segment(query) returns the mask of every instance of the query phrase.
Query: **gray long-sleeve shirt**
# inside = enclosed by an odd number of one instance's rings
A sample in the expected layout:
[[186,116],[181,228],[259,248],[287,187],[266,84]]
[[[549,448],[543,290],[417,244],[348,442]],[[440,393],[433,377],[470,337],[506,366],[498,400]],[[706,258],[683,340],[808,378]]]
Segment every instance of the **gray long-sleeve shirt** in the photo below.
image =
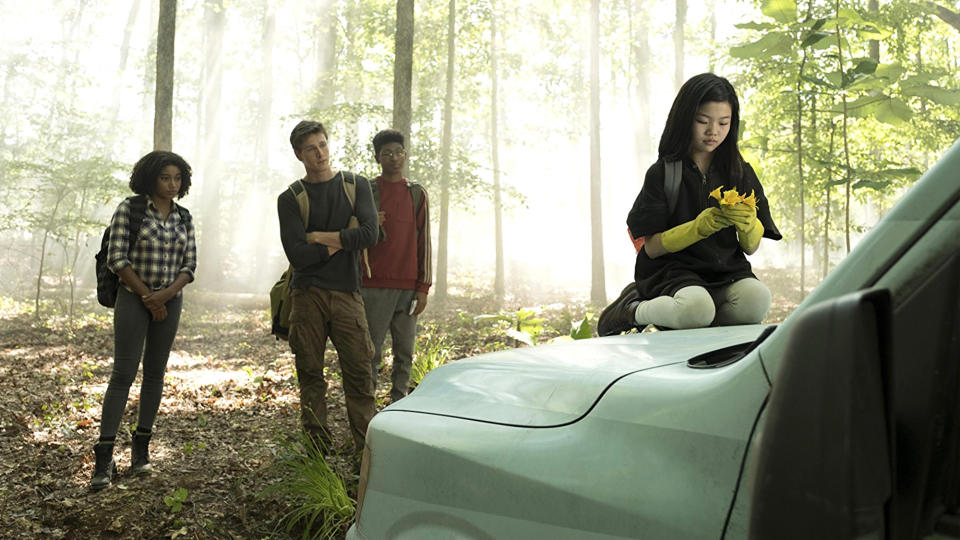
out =
[[[376,210],[368,180],[362,176],[341,172],[328,181],[316,183],[303,182],[310,202],[308,226],[304,228],[296,198],[289,188],[280,194],[277,202],[281,241],[286,255],[294,270],[292,282],[292,288],[303,289],[315,286],[324,289],[351,292],[358,291],[360,282],[360,254],[363,249],[375,245],[378,234],[378,222]],[[330,257],[326,245],[306,243],[306,233],[315,231],[339,232],[343,248]],[[344,176],[355,179],[356,185],[355,208],[351,207],[343,186]],[[356,214],[360,227],[348,229],[349,218]]]

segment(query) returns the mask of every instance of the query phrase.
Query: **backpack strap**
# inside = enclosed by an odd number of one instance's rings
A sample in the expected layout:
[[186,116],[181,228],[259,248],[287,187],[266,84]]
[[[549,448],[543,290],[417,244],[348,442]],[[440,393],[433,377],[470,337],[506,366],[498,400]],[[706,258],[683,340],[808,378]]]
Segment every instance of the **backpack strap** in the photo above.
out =
[[180,216],[182,222],[186,224],[192,221],[192,216],[189,211],[185,208],[178,204],[177,209]]
[[342,183],[344,191],[350,203],[352,209],[355,208],[356,188],[355,175],[351,172],[351,176],[349,180],[348,180],[346,175],[341,172],[341,174],[343,181]]
[[[375,207],[379,213],[380,208],[381,196],[379,186],[379,182],[372,180],[369,183],[373,197]],[[386,240],[386,232],[384,226],[379,223],[379,216],[378,219],[378,237],[377,242],[379,243]]]
[[[304,227],[306,229],[309,218],[309,198],[301,179],[290,184],[288,188],[297,202]],[[281,279],[284,283],[285,291],[287,295],[292,285],[293,269],[292,263],[290,263],[287,270],[283,275]]]
[[676,206],[679,194],[679,190],[682,178],[682,161],[670,161],[665,163],[665,173],[664,188],[668,205],[668,216],[673,214]]
[[136,195],[128,198],[130,207],[129,224],[129,249],[131,252],[137,240],[140,228],[145,217],[148,199],[146,195]]
[[375,206],[379,212],[380,206],[380,198],[381,196],[379,188],[379,184],[375,179],[370,182],[371,191],[373,196]]
[[[346,195],[351,205],[353,211],[348,228],[352,228],[359,225],[355,212],[356,186],[356,174],[351,171],[349,181],[346,175],[341,172],[343,180],[342,184]],[[362,251],[363,266],[366,270],[367,278],[372,277],[372,273],[369,261],[368,251],[365,247]]]
[[410,191],[413,203],[415,220],[421,209],[424,198],[424,188],[419,183],[408,181],[407,186]]
[[307,227],[309,219],[309,198],[301,179],[290,184],[289,188],[298,204],[302,221],[305,228]]

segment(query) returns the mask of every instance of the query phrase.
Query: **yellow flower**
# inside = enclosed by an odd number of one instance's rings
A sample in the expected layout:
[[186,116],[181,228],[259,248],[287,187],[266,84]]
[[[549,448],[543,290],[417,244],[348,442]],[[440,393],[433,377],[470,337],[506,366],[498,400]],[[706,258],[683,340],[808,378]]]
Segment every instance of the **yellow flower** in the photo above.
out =
[[721,205],[733,206],[743,201],[743,197],[738,193],[736,189],[732,189],[723,192],[723,196],[719,201]]
[[715,199],[718,201],[722,200],[721,199],[721,194],[722,186],[721,186],[712,191],[708,196]]
[[747,197],[743,197],[742,202],[747,205],[755,209],[757,208],[756,201],[755,192],[752,190],[750,195]]

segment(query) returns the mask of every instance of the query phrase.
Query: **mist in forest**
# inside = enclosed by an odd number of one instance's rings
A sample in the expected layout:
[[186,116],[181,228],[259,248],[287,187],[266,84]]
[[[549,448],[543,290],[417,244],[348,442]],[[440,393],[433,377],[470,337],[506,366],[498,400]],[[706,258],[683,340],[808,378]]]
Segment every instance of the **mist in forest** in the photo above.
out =
[[[829,39],[789,53],[810,63],[800,78],[785,62],[782,73],[761,66],[774,47],[732,56],[730,51],[788,27],[801,39],[812,27],[754,4],[721,0],[601,2],[599,18],[599,154],[603,287],[609,300],[632,278],[634,253],[626,232],[625,217],[655,156],[659,135],[677,88],[687,77],[709,70],[731,78],[741,95],[743,152],[760,174],[785,241],[765,243],[751,261],[756,268],[805,268],[808,289],[826,274],[956,136],[957,114],[943,94],[908,92],[915,59],[926,68],[925,86],[955,93],[958,32],[930,13],[910,14],[932,23],[915,29],[894,28],[887,5],[843,36],[848,61],[871,57],[872,42],[878,42],[878,62],[839,70],[874,78],[881,66],[900,66],[897,96],[913,114],[891,107],[903,135],[859,137],[892,117],[851,115],[844,166],[836,101],[816,81],[829,81]],[[174,67],[172,149],[192,164],[194,184],[182,203],[194,214],[199,250],[197,287],[208,291],[263,295],[287,266],[278,237],[276,197],[304,172],[288,144],[289,131],[300,119],[316,119],[328,128],[333,166],[373,178],[378,174],[370,142],[377,130],[392,127],[396,1],[195,0],[177,2]],[[0,107],[4,120],[0,133],[0,296],[24,298],[70,295],[90,299],[94,285],[93,260],[103,227],[123,196],[133,162],[153,148],[159,0],[0,2]],[[589,2],[487,2],[457,1],[450,152],[449,291],[494,289],[495,253],[493,144],[497,145],[502,192],[504,273],[507,296],[535,290],[559,300],[589,296],[595,266],[591,260],[590,17]],[[410,173],[429,192],[434,250],[439,249],[444,110],[450,2],[415,2]],[[860,162],[867,173],[845,181],[887,182],[844,193],[842,170],[854,171]],[[943,124],[945,115],[954,126],[905,143],[909,132]],[[796,181],[796,142],[814,145],[798,168],[807,175]],[[798,6],[788,1],[795,19],[800,8],[828,17],[831,4]],[[946,48],[923,48],[933,35]],[[497,77],[491,77],[491,57],[498,58]],[[491,114],[494,79],[498,114]],[[800,114],[793,89],[800,80]],[[498,137],[490,140],[495,117]]]

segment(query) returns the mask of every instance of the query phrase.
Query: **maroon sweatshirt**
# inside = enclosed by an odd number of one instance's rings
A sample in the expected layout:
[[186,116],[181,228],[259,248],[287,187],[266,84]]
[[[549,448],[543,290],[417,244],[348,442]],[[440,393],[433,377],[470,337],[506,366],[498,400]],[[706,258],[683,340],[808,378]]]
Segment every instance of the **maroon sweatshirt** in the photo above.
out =
[[378,210],[385,212],[383,227],[385,231],[385,239],[368,249],[372,277],[363,276],[361,285],[365,287],[403,289],[427,293],[432,284],[430,231],[428,202],[425,190],[420,205],[419,212],[415,212],[412,196],[406,178],[396,183],[384,181],[380,176],[375,181],[378,185],[380,197]]

